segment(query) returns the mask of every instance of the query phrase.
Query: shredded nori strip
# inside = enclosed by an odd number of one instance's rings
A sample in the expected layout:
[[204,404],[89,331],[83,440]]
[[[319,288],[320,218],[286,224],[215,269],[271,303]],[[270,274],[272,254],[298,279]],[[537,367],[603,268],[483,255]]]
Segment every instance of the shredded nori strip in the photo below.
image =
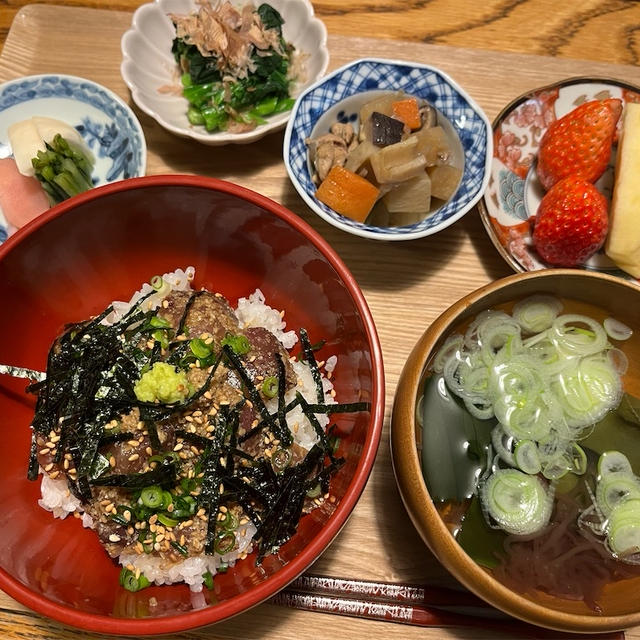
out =
[[258,411],[264,421],[265,421],[275,434],[279,431],[277,424],[269,412],[260,394],[243,365],[242,362],[229,345],[223,345],[222,350],[228,361],[237,372],[249,395],[251,401]]
[[287,424],[285,406],[285,386],[284,382],[286,378],[285,366],[281,354],[276,354],[276,359],[278,371],[278,383],[277,387],[278,405],[277,413],[279,429],[275,435],[280,439],[281,444],[285,447],[291,446],[293,440],[293,436]]
[[303,412],[313,427],[319,439],[320,444],[325,454],[329,454],[331,451],[331,447],[327,435],[319,423],[315,415],[309,410],[309,406],[305,398],[298,392],[296,394]]
[[307,407],[310,412],[318,414],[325,414],[330,415],[336,413],[352,413],[356,412],[369,411],[371,407],[369,402],[356,402],[352,403],[319,404],[307,404]]
[[214,422],[215,426],[210,444],[203,456],[202,480],[198,503],[208,511],[208,521],[207,534],[205,540],[205,553],[214,554],[215,528],[218,510],[224,489],[224,482],[228,474],[226,466],[221,463],[221,458],[224,459],[230,434],[228,428],[237,429],[238,420],[230,419],[230,412],[240,413],[236,406],[232,410],[227,406],[222,406],[217,414]]
[[107,435],[103,435],[100,440],[100,446],[121,442],[132,440],[137,438],[137,435],[131,432],[121,432]]
[[316,386],[317,402],[322,404],[324,401],[324,391],[322,383],[322,379],[312,346],[309,340],[307,332],[304,328],[300,328],[300,338],[303,349],[304,359],[306,361],[310,368],[314,382]]
[[256,426],[252,428],[241,436],[238,437],[238,442],[241,444],[245,442],[257,434],[261,432],[264,428],[264,424],[260,421]]
[[211,439],[182,429],[178,429],[174,432],[176,436],[180,437],[196,446],[201,449],[206,449],[210,447],[212,443]]
[[204,290],[200,290],[192,293],[186,303],[184,310],[178,325],[177,334],[186,333],[185,328],[185,322],[192,305],[198,297],[207,292]]
[[29,459],[27,477],[29,480],[34,481],[37,479],[39,473],[38,452],[38,447],[35,432],[34,432],[31,439]]
[[149,486],[156,485],[166,488],[172,487],[175,482],[177,471],[175,462],[169,458],[165,458],[157,467],[147,472],[128,474],[113,474],[97,478],[90,481],[90,484],[94,486],[110,486],[124,488],[134,490],[142,489]]

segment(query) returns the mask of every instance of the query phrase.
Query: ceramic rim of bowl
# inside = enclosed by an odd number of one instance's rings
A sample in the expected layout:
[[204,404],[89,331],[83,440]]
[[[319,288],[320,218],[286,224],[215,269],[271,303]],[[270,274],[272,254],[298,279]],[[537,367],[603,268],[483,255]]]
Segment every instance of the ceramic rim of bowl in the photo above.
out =
[[427,359],[440,339],[458,322],[460,315],[489,295],[521,281],[561,277],[578,279],[593,278],[610,282],[614,285],[639,291],[637,286],[625,280],[605,274],[564,269],[550,269],[541,271],[514,274],[488,284],[468,294],[443,312],[422,335],[408,357],[399,380],[392,410],[390,441],[394,472],[403,502],[416,529],[430,550],[450,573],[471,591],[497,608],[515,617],[539,626],[574,633],[595,633],[619,630],[640,624],[640,612],[630,614],[606,616],[591,616],[569,613],[543,606],[510,590],[472,560],[459,545],[438,514],[424,481],[415,439],[415,407]]
[[158,175],[123,180],[89,190],[50,209],[18,231],[0,246],[0,261],[17,247],[22,240],[67,211],[104,196],[129,190],[163,186],[195,187],[212,190],[235,196],[259,207],[283,220],[307,238],[323,255],[335,270],[345,285],[362,319],[371,351],[373,386],[371,404],[370,437],[363,449],[352,480],[345,492],[345,496],[315,538],[290,562],[267,579],[245,592],[214,605],[180,614],[155,618],[135,619],[112,617],[83,612],[53,601],[33,592],[21,582],[0,568],[0,588],[16,600],[33,610],[50,618],[81,629],[107,634],[138,636],[173,633],[192,629],[217,622],[243,612],[272,596],[305,571],[325,550],[345,524],[366,485],[376,456],[381,434],[385,399],[384,374],[381,349],[374,322],[365,299],[355,279],[342,260],[326,241],[304,221],[280,204],[250,189],[219,179],[188,175]]

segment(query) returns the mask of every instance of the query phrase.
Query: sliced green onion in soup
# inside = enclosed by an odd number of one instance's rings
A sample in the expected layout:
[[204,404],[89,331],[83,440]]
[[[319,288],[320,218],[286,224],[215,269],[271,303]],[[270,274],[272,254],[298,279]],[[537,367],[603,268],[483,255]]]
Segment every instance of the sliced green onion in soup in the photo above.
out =
[[551,327],[555,319],[561,311],[563,306],[561,301],[557,298],[549,295],[536,295],[530,296],[516,303],[513,308],[513,316],[520,325],[522,329],[529,333],[539,333]]
[[521,440],[516,443],[513,456],[515,463],[519,469],[528,474],[538,474],[541,470],[541,462],[536,443],[531,440]]
[[555,319],[549,332],[549,337],[562,353],[568,356],[585,356],[601,352],[606,346],[608,341],[606,332],[601,324],[588,316],[579,314],[564,314]]
[[606,332],[613,340],[623,341],[629,339],[633,333],[633,330],[628,326],[622,322],[612,317],[608,317],[603,321],[603,325]]
[[621,503],[631,499],[640,499],[640,481],[635,475],[622,471],[616,471],[602,476],[596,487],[596,501],[599,508],[605,517],[609,516],[614,509]]
[[631,474],[633,473],[631,465],[626,455],[619,451],[614,450],[603,452],[599,457],[597,470],[599,478],[603,478],[611,473],[620,472]]
[[528,535],[538,532],[547,525],[551,514],[553,501],[552,494],[537,475],[530,475],[516,469],[500,469],[492,474],[481,486],[480,495],[483,507],[500,528],[509,533],[516,535]]
[[634,554],[640,553],[640,499],[634,498],[626,501],[618,505],[610,514],[606,525],[607,541],[611,552],[619,559],[624,560]]

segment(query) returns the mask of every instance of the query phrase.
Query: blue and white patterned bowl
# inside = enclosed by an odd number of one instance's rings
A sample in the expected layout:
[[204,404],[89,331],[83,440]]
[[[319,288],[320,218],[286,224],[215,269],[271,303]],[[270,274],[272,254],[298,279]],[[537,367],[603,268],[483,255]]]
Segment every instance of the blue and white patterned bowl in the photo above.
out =
[[[482,110],[455,81],[438,69],[417,63],[370,58],[349,63],[312,85],[298,97],[285,132],[284,147],[284,161],[292,183],[311,209],[329,223],[347,232],[364,237],[381,240],[409,240],[433,234],[454,223],[475,205],[481,197],[487,185],[493,148],[490,122]],[[400,227],[378,227],[360,223],[338,214],[315,198],[316,187],[312,181],[308,150],[304,140],[328,131],[329,125],[337,120],[355,120],[360,107],[370,98],[363,94],[375,90],[402,91],[413,96],[425,99],[439,110],[451,123],[460,139],[464,156],[464,172],[458,190],[448,202],[420,222]]]
[[[93,178],[96,186],[127,178],[144,176],[146,168],[146,143],[140,123],[128,105],[112,91],[87,79],[63,74],[44,74],[24,77],[0,85],[0,158],[11,154],[7,132],[10,125],[33,116],[46,116],[58,119],[76,128],[96,157]],[[4,242],[11,230],[0,210],[0,243]]]

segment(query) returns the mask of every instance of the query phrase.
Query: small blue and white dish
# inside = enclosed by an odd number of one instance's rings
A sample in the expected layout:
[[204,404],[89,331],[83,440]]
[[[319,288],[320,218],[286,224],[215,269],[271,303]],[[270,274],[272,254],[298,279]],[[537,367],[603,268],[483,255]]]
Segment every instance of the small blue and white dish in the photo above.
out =
[[[93,179],[96,186],[127,178],[144,176],[146,168],[146,144],[141,125],[128,105],[112,91],[87,79],[64,74],[43,74],[19,78],[0,85],[0,158],[11,155],[7,130],[11,124],[36,116],[45,116],[58,119],[76,128],[95,156]],[[12,231],[0,210],[0,244]]]
[[[491,124],[482,110],[464,90],[446,74],[436,68],[413,62],[368,58],[358,60],[343,66],[306,89],[297,99],[285,132],[284,145],[284,162],[293,185],[312,210],[335,227],[359,236],[379,240],[410,240],[433,234],[449,226],[459,219],[479,201],[487,185],[493,149]],[[336,121],[355,122],[361,107],[371,98],[372,91],[399,91],[427,101],[445,116],[444,128],[450,123],[460,141],[460,166],[464,170],[459,187],[452,198],[419,222],[404,226],[375,226],[353,220],[337,213],[315,198],[316,186],[312,180],[312,167],[306,140],[327,133],[331,124]]]

